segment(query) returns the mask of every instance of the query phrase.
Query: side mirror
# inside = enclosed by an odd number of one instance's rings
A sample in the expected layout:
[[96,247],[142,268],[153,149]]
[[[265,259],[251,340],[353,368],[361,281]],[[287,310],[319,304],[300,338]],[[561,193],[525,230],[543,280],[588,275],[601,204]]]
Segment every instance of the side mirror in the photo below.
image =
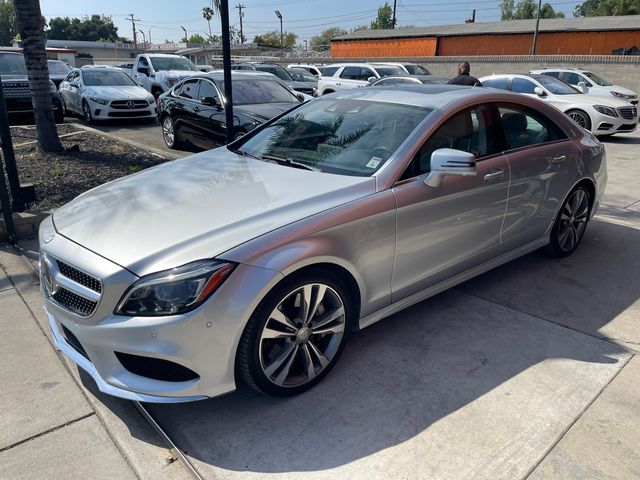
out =
[[535,94],[539,96],[539,97],[543,97],[547,95],[546,94],[542,88],[538,86],[537,85],[534,89]]
[[369,77],[367,81],[370,83],[378,79],[376,78],[378,77],[372,76],[370,77]]
[[138,79],[134,79],[135,83],[139,86],[143,87],[144,86],[144,82],[143,81]]
[[583,81],[579,81],[577,85],[580,90],[584,93],[588,92],[587,91],[587,84]]
[[303,94],[301,93],[297,93],[295,94],[298,99],[302,102],[306,101],[305,100],[305,98]]
[[215,97],[210,96],[206,96],[201,98],[201,103],[205,105],[212,106],[216,107],[216,106],[220,108],[220,106]]
[[138,69],[138,73],[145,74],[143,75],[149,76],[149,68],[147,67],[140,67],[139,65]]
[[455,149],[443,148],[433,152],[430,160],[431,170],[424,182],[427,185],[434,188],[439,186],[444,176],[477,176],[476,162],[473,154]]

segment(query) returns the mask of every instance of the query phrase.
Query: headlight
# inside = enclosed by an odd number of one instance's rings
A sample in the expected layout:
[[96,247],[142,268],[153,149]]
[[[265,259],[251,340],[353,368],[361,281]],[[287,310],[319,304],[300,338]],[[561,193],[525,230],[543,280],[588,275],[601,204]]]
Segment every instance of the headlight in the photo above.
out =
[[169,87],[173,87],[179,80],[178,78],[165,78],[165,82]]
[[629,95],[613,91],[611,91],[612,96],[613,96],[617,98],[626,99],[632,98],[632,95]]
[[94,102],[104,105],[107,105],[110,101],[111,100],[99,97],[92,96],[88,97]]
[[153,97],[151,97],[147,99],[148,104],[150,105],[154,105],[156,102],[155,98]]
[[160,316],[181,314],[195,309],[214,293],[234,269],[237,264],[210,260],[201,260],[183,266],[144,277],[131,286],[120,301],[114,313],[119,315],[136,316]]
[[593,108],[600,113],[601,113],[608,116],[614,117],[618,117],[617,111],[614,108],[602,105],[594,105]]

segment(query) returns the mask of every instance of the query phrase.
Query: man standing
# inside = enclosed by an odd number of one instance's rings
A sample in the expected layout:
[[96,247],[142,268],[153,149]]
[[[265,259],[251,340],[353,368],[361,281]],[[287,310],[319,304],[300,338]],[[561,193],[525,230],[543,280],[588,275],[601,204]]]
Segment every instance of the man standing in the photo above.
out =
[[448,81],[448,84],[460,85],[471,86],[482,86],[481,82],[476,78],[470,75],[470,64],[465,61],[458,65],[457,72],[458,76]]

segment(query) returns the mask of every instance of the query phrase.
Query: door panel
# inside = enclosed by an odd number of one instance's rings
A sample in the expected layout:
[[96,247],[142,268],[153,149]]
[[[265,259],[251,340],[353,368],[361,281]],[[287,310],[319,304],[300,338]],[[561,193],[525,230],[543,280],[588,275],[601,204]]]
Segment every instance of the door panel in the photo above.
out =
[[225,129],[226,116],[225,111],[219,106],[215,106],[206,105],[201,102],[204,97],[215,97],[219,105],[221,105],[221,100],[213,84],[208,80],[200,80],[198,95],[199,104],[194,108],[195,113],[194,118],[195,128],[200,146],[204,148],[212,148],[226,143],[226,127]]

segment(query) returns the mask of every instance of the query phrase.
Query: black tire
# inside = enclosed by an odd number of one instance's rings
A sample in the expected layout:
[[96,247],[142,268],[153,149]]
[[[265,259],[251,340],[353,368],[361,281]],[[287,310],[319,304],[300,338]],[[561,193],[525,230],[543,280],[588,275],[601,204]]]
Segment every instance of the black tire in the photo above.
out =
[[576,123],[585,129],[589,131],[591,130],[591,120],[588,114],[581,110],[574,109],[566,112],[566,115],[573,119]]
[[85,122],[89,124],[93,123],[93,119],[90,108],[88,104],[84,99],[82,103],[83,117],[85,121]]
[[591,212],[592,202],[592,196],[590,190],[584,185],[578,185],[568,195],[558,213],[551,232],[548,250],[551,255],[561,258],[569,255],[575,251],[581,242],[587,227]]
[[153,89],[152,92],[151,92],[155,99],[157,104],[157,101],[160,96],[163,93],[162,90],[155,88],[157,89]]
[[171,149],[175,149],[180,147],[182,143],[179,138],[179,133],[172,119],[169,115],[164,115],[160,121],[162,136],[166,146]]
[[[340,279],[330,273],[319,270],[293,276],[278,284],[261,302],[248,321],[240,341],[236,357],[236,374],[238,378],[259,392],[278,397],[297,395],[313,387],[325,377],[336,364],[348,339],[354,312],[350,295]],[[322,297],[320,305],[311,319],[304,338],[300,335],[305,327],[299,323],[297,333],[287,333],[287,338],[269,339],[266,348],[261,339],[264,330],[269,325],[268,331],[287,331],[279,329],[283,323],[276,322],[273,317],[276,309],[286,317],[284,312],[291,311],[283,305],[292,300],[297,294],[304,295],[300,291],[304,285],[318,284],[328,287]],[[280,365],[286,365],[273,371],[273,376],[287,368],[286,379],[291,374],[295,381],[286,385],[279,385],[266,374],[262,358],[272,354],[276,359],[264,359],[264,363],[271,360],[271,365],[267,366],[267,370],[282,358]],[[336,320],[325,324],[317,323],[318,334],[314,333],[313,324],[339,311],[337,297],[342,303],[344,315]],[[326,333],[330,326],[340,329],[340,324],[343,329],[339,338],[333,333]],[[311,360],[313,374],[307,373],[309,369],[307,359]],[[292,354],[282,355],[294,343]],[[290,308],[299,308],[293,303],[289,303]],[[319,290],[312,290],[318,299]],[[287,318],[299,319],[291,315]],[[328,361],[323,367],[323,361]],[[291,328],[291,332],[297,331]]]

